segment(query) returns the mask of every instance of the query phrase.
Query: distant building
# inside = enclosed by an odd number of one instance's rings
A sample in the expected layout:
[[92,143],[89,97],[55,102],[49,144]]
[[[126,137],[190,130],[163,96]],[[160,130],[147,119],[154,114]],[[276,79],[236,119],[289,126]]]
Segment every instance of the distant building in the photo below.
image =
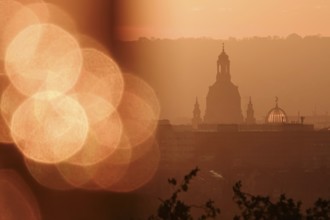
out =
[[268,113],[266,117],[265,123],[277,124],[286,123],[288,122],[288,118],[287,115],[284,110],[278,107],[278,99],[276,96],[276,101],[275,107],[271,109]]
[[306,117],[300,117],[300,120],[294,121],[289,121],[288,117],[286,113],[283,109],[279,107],[278,103],[278,99],[276,96],[276,102],[275,107],[271,108],[268,112],[266,116],[265,123],[257,124],[254,115],[254,111],[252,102],[251,97],[248,104],[247,109],[247,116],[244,123],[202,123],[200,116],[200,110],[197,98],[193,112],[192,125],[188,126],[182,126],[180,127],[175,125],[173,128],[176,131],[187,131],[198,130],[204,132],[249,132],[253,131],[262,132],[278,132],[289,131],[293,132],[310,131],[314,131],[314,125],[311,123],[304,123]]
[[253,103],[252,105],[251,97],[250,97],[247,109],[246,125],[247,124],[256,124],[256,120],[254,114]]
[[[328,186],[330,182],[330,116],[301,117],[300,115],[290,118],[279,105],[277,96],[274,104],[266,114],[265,120],[257,125],[251,97],[247,106],[246,117],[244,121],[241,110],[241,98],[237,87],[231,81],[229,56],[224,51],[218,56],[216,82],[210,86],[206,101],[206,109],[203,123],[200,114],[200,108],[197,98],[194,106],[192,124],[188,126],[167,124],[158,126],[157,138],[162,155],[160,166],[161,177],[168,176],[173,173],[182,173],[198,165],[204,172],[202,177],[198,180],[202,191],[201,195],[209,198],[220,190],[222,201],[232,200],[231,186],[240,179],[247,191],[257,194],[266,194],[276,197],[283,193],[287,193],[298,199],[310,204],[323,195],[330,195],[330,190]],[[319,121],[324,129],[314,129],[314,121]],[[236,209],[232,207],[227,206],[225,210]],[[233,211],[229,211],[230,217],[223,219],[230,219]],[[225,201],[221,207],[226,206]]]
[[218,56],[217,65],[217,70],[216,81],[209,89],[206,100],[206,109],[204,119],[204,123],[209,124],[239,124],[243,122],[243,117],[241,109],[241,98],[238,89],[238,87],[231,82],[230,67],[230,61],[228,56],[225,51],[223,46],[222,53]]
[[[288,116],[286,112],[281,108],[279,106],[277,96],[275,100],[275,106],[269,110],[265,116],[264,123],[257,123],[254,113],[254,110],[251,97],[247,106],[246,117],[244,120],[241,108],[241,98],[239,92],[238,87],[232,83],[231,78],[229,57],[226,52],[223,45],[222,51],[217,60],[217,67],[216,82],[210,86],[206,99],[206,106],[204,120],[201,117],[201,111],[197,98],[194,106],[193,113],[192,122],[189,129],[208,131],[274,131],[299,131],[303,131],[317,129],[330,130],[330,117],[327,113],[325,116],[299,116]],[[190,126],[179,127],[184,130]]]
[[194,107],[193,113],[192,124],[193,129],[198,129],[200,124],[202,123],[201,112],[198,101],[197,97],[196,96],[196,101]]
[[[304,201],[304,204],[311,204],[320,197],[330,197],[330,131],[314,130],[312,125],[284,123],[266,123],[252,125],[244,124],[222,124],[204,129],[201,127],[214,125],[202,124],[200,129],[196,130],[181,127],[176,125],[159,127],[157,137],[161,153],[161,161],[159,167],[159,179],[175,174],[182,175],[197,166],[202,170],[200,178],[195,181],[201,191],[198,195],[204,198],[211,198],[215,195],[221,195],[219,202],[219,207],[226,207],[224,211],[230,213],[230,217],[222,219],[232,219],[232,214],[237,207],[230,205],[226,206],[232,198],[232,187],[238,180],[242,181],[245,190],[254,194],[260,194],[274,196],[284,193],[288,194],[294,198]],[[214,178],[213,171],[220,174],[223,178]]]

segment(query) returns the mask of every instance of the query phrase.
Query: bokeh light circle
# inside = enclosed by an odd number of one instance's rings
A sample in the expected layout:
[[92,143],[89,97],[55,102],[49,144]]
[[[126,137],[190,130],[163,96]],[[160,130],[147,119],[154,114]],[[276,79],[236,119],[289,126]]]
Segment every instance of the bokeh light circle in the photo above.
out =
[[13,143],[11,136],[10,127],[9,129],[9,124],[7,123],[7,119],[5,114],[2,113],[6,111],[2,111],[7,109],[11,101],[9,98],[7,101],[7,97],[4,97],[5,92],[8,88],[10,86],[9,82],[10,83],[7,76],[5,75],[0,74],[0,94],[2,94],[0,98],[0,109],[1,113],[0,118],[0,143]]
[[34,179],[40,184],[45,187],[55,190],[59,190],[64,191],[74,189],[74,187],[70,184],[65,179],[57,168],[58,164],[54,164],[42,163],[26,158],[25,159],[25,164],[28,170]]
[[[142,144],[150,145],[146,148],[148,149],[143,156],[130,163],[126,170],[125,174],[121,177],[119,181],[116,182],[107,188],[106,189],[110,191],[117,192],[130,192],[138,189],[142,187],[150,181],[154,176],[158,168],[160,160],[160,152],[158,144],[152,137]],[[134,150],[133,153],[134,155]]]
[[1,170],[0,173],[0,220],[22,220],[20,219],[28,220],[40,220],[42,219],[39,207],[37,201],[32,192],[24,181],[15,171],[11,170]]
[[123,128],[121,120],[119,115],[112,105],[101,98],[95,95],[91,94],[78,94],[74,96],[79,102],[85,110],[89,123],[89,132],[87,137],[85,143],[80,151],[67,160],[68,163],[79,165],[91,165],[100,162],[106,158],[115,151],[118,146],[121,139]]
[[152,136],[156,129],[159,117],[160,111],[160,105],[157,97],[153,89],[146,83],[141,79],[137,77],[130,74],[124,74],[125,84],[125,91],[123,95],[122,101],[118,107],[118,111],[122,119],[123,124],[125,133],[129,139],[133,147],[143,142]]
[[68,32],[57,26],[50,24],[39,24],[37,25],[31,25],[19,33],[12,41],[7,50],[5,60],[5,68],[11,82],[19,91],[26,95],[32,95],[38,92],[49,91],[49,90],[64,93],[71,89],[75,84],[80,74],[82,63],[82,58],[80,48],[77,42]]
[[18,147],[26,157],[39,162],[50,163],[56,163],[67,159],[72,156],[80,150],[85,142],[86,137],[89,129],[88,120],[84,110],[75,100],[67,96],[61,95],[55,92],[47,92],[43,93],[39,93],[24,101],[15,112],[12,119],[11,126],[12,137]]
[[124,80],[121,71],[115,61],[108,56],[104,53],[95,49],[89,48],[82,48],[82,55],[84,60],[82,68],[81,75],[74,89],[75,92],[80,93],[88,93],[93,94],[102,98],[111,104],[115,109],[119,104],[121,100],[124,89]]
[[0,8],[1,12],[0,17],[0,59],[3,59],[5,57],[5,53],[8,46],[15,36],[23,29],[31,25],[35,24],[39,24],[39,20],[37,16],[30,10],[18,1],[12,0],[0,0]]

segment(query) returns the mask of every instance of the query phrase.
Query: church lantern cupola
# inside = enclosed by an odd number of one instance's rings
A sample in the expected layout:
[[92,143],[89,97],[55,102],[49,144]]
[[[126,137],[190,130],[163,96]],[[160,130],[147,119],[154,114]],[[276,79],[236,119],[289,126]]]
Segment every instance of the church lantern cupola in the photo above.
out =
[[228,81],[232,80],[231,79],[230,72],[230,62],[229,57],[226,53],[225,51],[224,44],[222,46],[222,53],[218,56],[217,65],[217,81],[221,79],[219,78],[222,78]]

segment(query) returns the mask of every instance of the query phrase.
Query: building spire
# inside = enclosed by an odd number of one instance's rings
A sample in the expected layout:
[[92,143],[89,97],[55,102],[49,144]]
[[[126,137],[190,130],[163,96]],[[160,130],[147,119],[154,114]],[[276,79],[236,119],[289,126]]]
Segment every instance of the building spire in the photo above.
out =
[[224,41],[222,44],[222,52],[226,52],[225,51]]
[[255,124],[256,122],[256,120],[254,116],[254,111],[252,102],[251,95],[249,98],[249,102],[247,108],[247,112],[246,123],[249,124]]
[[276,96],[275,98],[276,108],[278,108],[278,97]]
[[198,126],[202,123],[201,114],[201,113],[198,101],[198,97],[196,95],[196,99],[193,111],[193,115],[192,122],[193,129],[198,129]]

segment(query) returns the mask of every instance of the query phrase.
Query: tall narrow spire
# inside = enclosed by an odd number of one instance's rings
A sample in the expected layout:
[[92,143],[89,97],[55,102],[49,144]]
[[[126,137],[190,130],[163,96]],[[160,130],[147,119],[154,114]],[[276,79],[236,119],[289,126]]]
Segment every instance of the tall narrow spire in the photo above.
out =
[[256,120],[254,116],[254,111],[252,101],[250,96],[249,98],[249,102],[247,108],[247,112],[246,123],[249,124],[255,124],[256,122]]
[[278,97],[276,96],[275,98],[276,108],[278,108]]
[[222,52],[225,52],[225,47],[223,42],[222,45]]
[[193,111],[192,125],[194,129],[198,129],[199,123],[200,125],[202,121],[201,117],[201,113],[198,101],[198,97],[196,97],[196,99]]
[[198,101],[198,97],[196,97],[196,99],[193,112],[193,117],[196,118],[200,118],[200,115],[201,113]]

